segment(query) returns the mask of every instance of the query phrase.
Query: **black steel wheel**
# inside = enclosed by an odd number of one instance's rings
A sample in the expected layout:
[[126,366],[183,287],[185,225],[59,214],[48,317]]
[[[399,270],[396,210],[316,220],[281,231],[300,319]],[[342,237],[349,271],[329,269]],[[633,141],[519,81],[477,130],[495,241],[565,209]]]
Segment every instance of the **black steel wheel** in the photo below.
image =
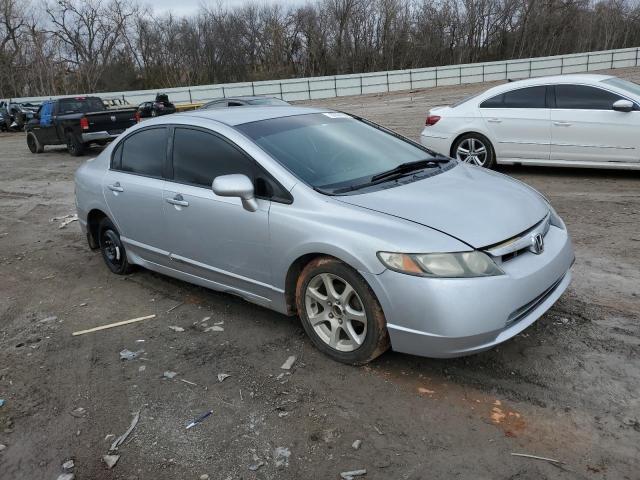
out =
[[108,268],[114,273],[121,275],[130,273],[131,267],[127,259],[126,251],[116,228],[108,218],[104,218],[99,225],[99,246],[104,260]]

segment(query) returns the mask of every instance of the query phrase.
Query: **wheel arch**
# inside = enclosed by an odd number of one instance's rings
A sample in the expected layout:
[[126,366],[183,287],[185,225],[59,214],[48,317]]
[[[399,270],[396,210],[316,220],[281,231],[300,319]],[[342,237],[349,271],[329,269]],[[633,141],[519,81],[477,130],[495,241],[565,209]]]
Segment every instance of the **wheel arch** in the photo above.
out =
[[93,208],[95,209],[91,209],[87,215],[87,238],[89,245],[92,250],[95,250],[99,248],[99,233],[98,229],[101,221],[105,218],[109,218],[107,214],[98,208]]

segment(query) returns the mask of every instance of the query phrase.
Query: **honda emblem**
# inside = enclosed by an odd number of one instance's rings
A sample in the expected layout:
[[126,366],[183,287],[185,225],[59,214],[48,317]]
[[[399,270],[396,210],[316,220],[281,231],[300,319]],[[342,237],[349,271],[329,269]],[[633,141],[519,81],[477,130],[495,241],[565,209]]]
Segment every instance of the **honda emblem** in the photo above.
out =
[[538,233],[537,233],[531,237],[531,245],[530,250],[535,254],[541,254],[544,250],[544,238],[542,234]]
[[116,122],[116,117],[115,115],[111,115],[111,117],[110,117],[112,122]]

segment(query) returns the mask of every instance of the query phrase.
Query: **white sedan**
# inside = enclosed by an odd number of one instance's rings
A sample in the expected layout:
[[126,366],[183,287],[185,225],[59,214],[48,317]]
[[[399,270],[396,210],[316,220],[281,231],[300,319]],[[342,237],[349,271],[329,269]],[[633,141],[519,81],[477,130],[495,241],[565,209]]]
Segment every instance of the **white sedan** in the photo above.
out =
[[497,164],[509,164],[640,169],[640,85],[614,76],[584,74],[544,77],[511,82],[497,86],[450,106],[433,108],[429,112],[420,142],[432,150],[490,169]]

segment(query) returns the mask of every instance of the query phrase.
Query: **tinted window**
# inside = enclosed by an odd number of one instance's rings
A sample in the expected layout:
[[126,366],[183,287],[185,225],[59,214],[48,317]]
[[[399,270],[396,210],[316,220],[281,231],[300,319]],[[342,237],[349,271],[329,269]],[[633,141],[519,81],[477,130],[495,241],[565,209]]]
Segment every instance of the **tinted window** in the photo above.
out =
[[578,85],[556,85],[556,107],[563,109],[588,109],[611,110],[613,103],[622,98],[618,95],[593,87]]
[[243,174],[253,179],[253,161],[243,153],[228,142],[215,135],[197,130],[184,128],[176,128],[174,136],[173,157],[173,173],[175,181],[207,187],[211,186],[213,179],[218,176],[230,174]]
[[514,90],[497,96],[487,100],[481,104],[481,108],[545,108],[545,104],[546,86],[537,86]]
[[120,170],[148,176],[161,177],[166,156],[166,144],[167,136],[165,128],[153,128],[140,131],[126,138],[123,143]]

